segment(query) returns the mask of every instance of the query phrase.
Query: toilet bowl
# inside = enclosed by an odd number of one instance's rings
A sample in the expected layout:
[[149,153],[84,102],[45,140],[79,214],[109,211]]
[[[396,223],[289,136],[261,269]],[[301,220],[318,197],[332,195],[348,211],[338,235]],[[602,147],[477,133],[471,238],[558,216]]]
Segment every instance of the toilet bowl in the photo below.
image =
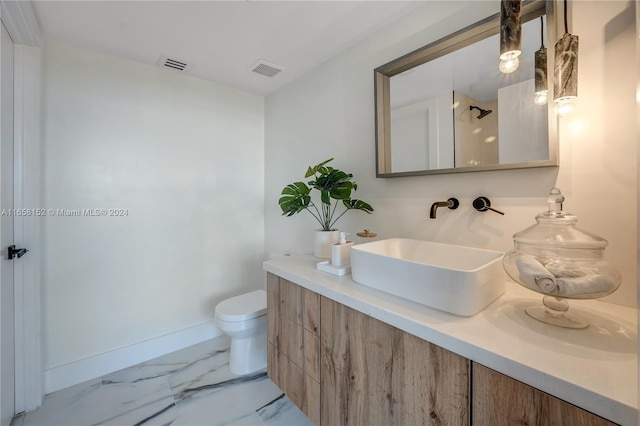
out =
[[217,304],[215,310],[215,322],[219,329],[231,338],[229,369],[233,374],[242,375],[251,373],[265,368],[267,364],[267,299],[265,290],[258,290],[223,300]]

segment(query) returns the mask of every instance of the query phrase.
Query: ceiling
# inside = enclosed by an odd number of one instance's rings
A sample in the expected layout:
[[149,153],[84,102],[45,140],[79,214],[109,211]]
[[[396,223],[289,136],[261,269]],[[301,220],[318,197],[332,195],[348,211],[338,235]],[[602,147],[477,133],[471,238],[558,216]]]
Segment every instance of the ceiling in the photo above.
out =
[[[70,43],[74,45],[156,66],[163,55],[186,63],[191,67],[184,71],[197,77],[262,95],[271,93],[312,69],[380,28],[421,5],[422,1],[390,0],[386,1],[111,1],[31,1],[44,36]],[[249,71],[260,58],[287,69],[272,77],[268,77]]]

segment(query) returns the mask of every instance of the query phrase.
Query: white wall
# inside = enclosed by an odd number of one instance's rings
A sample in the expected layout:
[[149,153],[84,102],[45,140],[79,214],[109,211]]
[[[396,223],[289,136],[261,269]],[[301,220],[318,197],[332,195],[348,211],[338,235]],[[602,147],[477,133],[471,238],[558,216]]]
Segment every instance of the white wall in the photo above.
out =
[[[125,217],[45,217],[44,326],[47,392],[71,383],[62,378],[79,373],[90,376],[97,373],[94,367],[114,369],[157,355],[218,333],[213,323],[213,306],[223,298],[263,286],[261,262],[264,248],[264,98],[176,73],[48,41],[45,51],[44,84],[44,207],[52,209],[127,209]],[[158,338],[173,342],[169,346],[152,344]],[[110,364],[109,353],[124,359]]]
[[[359,186],[356,195],[372,204],[376,210],[372,216],[352,211],[337,224],[342,230],[353,233],[366,227],[378,232],[381,237],[401,236],[503,250],[513,248],[512,234],[534,223],[534,215],[546,209],[546,195],[556,184],[566,196],[565,210],[578,215],[579,225],[609,240],[606,257],[623,272],[624,282],[620,289],[606,299],[611,302],[636,306],[637,268],[637,151],[635,129],[635,61],[634,12],[622,1],[594,2],[571,2],[570,16],[571,32],[580,36],[579,99],[576,112],[560,124],[560,168],[549,168],[382,179],[375,179],[373,69],[395,58],[496,12],[496,2],[430,2],[407,17],[397,21],[270,96],[266,99],[266,251],[311,252],[312,242],[311,230],[317,228],[310,215],[303,214],[288,218],[281,216],[277,201],[281,188],[292,181],[302,179],[307,166],[335,156],[334,165],[353,173]],[[428,219],[428,208],[435,201],[445,200],[452,196],[459,197],[462,206],[456,211],[439,210],[437,220]],[[496,208],[506,212],[505,216],[476,212],[471,206],[472,199],[480,195],[488,196]]]

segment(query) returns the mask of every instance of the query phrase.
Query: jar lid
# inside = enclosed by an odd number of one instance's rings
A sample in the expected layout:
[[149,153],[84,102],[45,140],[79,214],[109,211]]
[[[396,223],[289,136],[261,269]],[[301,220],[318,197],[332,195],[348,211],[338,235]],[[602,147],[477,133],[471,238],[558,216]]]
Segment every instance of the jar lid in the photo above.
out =
[[377,236],[377,233],[370,232],[370,230],[365,228],[363,232],[359,232],[358,231],[357,236],[368,238],[373,238]]
[[608,242],[604,239],[587,231],[581,229],[576,226],[577,218],[575,215],[562,211],[563,203],[565,199],[558,188],[552,188],[547,199],[548,205],[548,210],[537,215],[536,218],[537,224],[529,227],[522,231],[516,233],[513,237],[515,243],[529,244],[540,246],[553,246],[567,248],[590,249],[603,249],[607,246]]

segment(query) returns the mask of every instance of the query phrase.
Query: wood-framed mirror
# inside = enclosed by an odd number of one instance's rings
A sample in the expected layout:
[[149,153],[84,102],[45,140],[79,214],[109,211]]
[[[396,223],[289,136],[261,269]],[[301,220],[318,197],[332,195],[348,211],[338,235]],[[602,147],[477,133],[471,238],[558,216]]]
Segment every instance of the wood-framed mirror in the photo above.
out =
[[[500,17],[498,13],[375,69],[376,147],[376,177],[392,177],[542,167],[558,166],[558,138],[557,119],[553,106],[553,47],[556,37],[553,1],[535,0],[522,3],[521,11],[522,33],[522,52],[518,69],[514,73],[504,74],[498,70]],[[534,95],[535,53],[543,43],[547,48],[548,102],[537,103]]]

